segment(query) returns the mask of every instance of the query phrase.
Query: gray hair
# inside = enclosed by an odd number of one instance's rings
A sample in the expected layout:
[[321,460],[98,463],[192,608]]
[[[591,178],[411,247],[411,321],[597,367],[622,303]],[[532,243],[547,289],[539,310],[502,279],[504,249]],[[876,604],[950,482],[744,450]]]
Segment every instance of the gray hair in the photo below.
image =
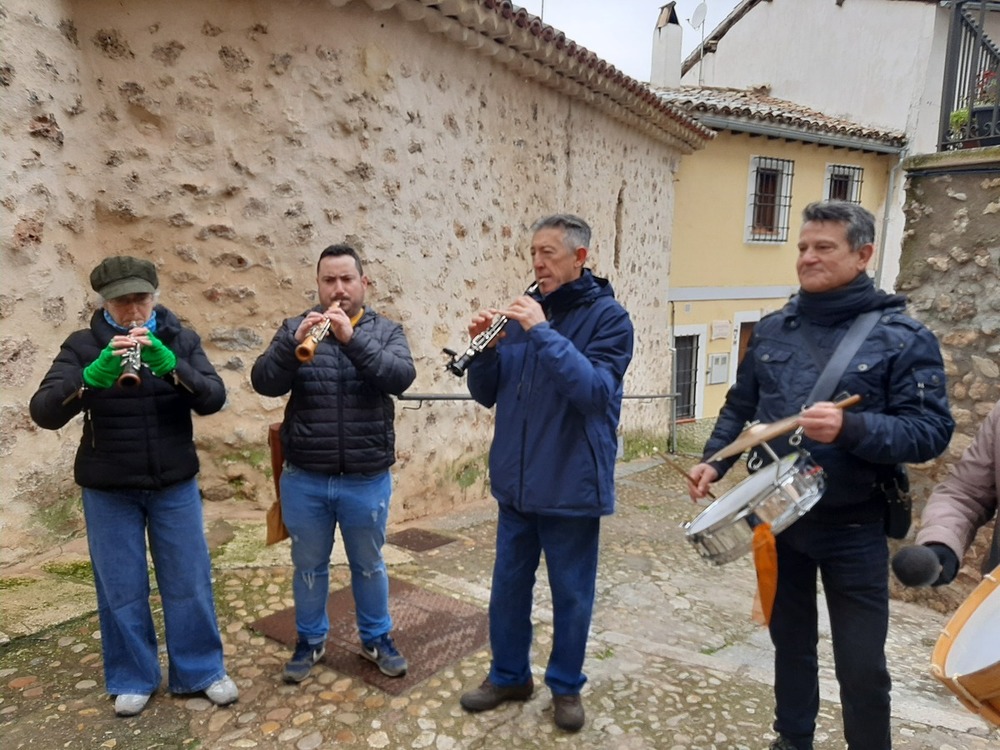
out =
[[564,230],[563,244],[570,253],[578,247],[589,248],[591,237],[591,227],[582,219],[572,214],[555,214],[538,220],[530,227],[533,234],[542,229],[556,228]]
[[864,245],[874,243],[875,233],[875,217],[871,212],[859,205],[851,202],[838,200],[812,202],[803,209],[803,222],[837,222],[845,225],[847,239],[852,251],[856,252]]

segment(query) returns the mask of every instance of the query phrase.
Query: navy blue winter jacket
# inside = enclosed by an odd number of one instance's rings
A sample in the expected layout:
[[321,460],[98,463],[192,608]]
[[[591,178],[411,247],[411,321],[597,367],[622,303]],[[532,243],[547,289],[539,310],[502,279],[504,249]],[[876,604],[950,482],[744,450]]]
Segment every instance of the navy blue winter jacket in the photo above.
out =
[[617,450],[617,430],[623,392],[623,379],[633,352],[633,326],[626,311],[615,299],[610,283],[586,270],[580,278],[539,299],[548,319],[525,332],[518,323],[509,323],[497,347],[485,350],[471,365],[468,373],[470,393],[477,402],[488,407],[496,405],[496,427],[489,460],[492,495],[500,502],[522,512],[569,516],[602,516],[614,512],[614,467]]
[[311,362],[303,364],[295,356],[296,341],[293,335],[306,315],[288,319],[279,327],[268,348],[253,365],[250,378],[255,391],[267,396],[280,397],[290,392],[281,429],[281,437],[285,458],[289,463],[307,471],[332,475],[372,473],[387,469],[395,462],[394,403],[391,396],[403,393],[415,379],[415,369],[402,326],[367,309],[355,327],[352,339],[342,346],[331,334],[320,343]]
[[[945,374],[938,341],[926,327],[904,314],[904,298],[872,292],[867,306],[885,312],[853,358],[832,395],[860,394],[862,401],[844,413],[843,430],[832,444],[821,444],[804,437],[802,444],[827,474],[827,489],[809,515],[815,520],[838,523],[856,523],[876,520],[884,514],[884,499],[873,490],[879,472],[895,464],[924,462],[937,456],[947,447],[954,427],[947,399]],[[765,317],[755,326],[751,341],[704,453],[707,458],[735,439],[748,421],[773,422],[797,413],[805,404],[821,369],[804,337],[828,360],[852,322],[854,316],[823,326],[801,314],[799,297],[795,297],[781,310]],[[768,443],[780,457],[791,451],[786,437]],[[722,476],[739,457],[735,457],[713,464]]]
[[156,336],[177,356],[176,370],[163,377],[153,376],[146,367],[141,370],[141,384],[132,388],[95,389],[83,386],[82,369],[96,360],[116,332],[107,322],[102,309],[95,312],[89,328],[72,333],[66,340],[30,402],[30,414],[39,427],[58,430],[83,410],[83,430],[74,465],[75,480],[80,486],[102,490],[134,489],[159,490],[195,476],[200,466],[193,438],[192,411],[203,416],[220,411],[226,400],[225,385],[206,356],[197,333],[184,327],[169,309],[156,305]]

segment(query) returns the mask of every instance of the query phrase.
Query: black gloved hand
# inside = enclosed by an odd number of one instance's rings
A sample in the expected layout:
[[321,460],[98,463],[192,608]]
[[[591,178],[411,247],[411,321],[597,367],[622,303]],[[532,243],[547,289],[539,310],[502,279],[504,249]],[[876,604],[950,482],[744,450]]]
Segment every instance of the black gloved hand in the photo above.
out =
[[940,586],[950,583],[955,579],[960,565],[960,561],[951,548],[946,545],[939,543],[929,543],[923,546],[934,552],[941,566],[941,572],[939,576],[931,585],[934,586]]
[[950,583],[956,576],[960,562],[956,555],[948,546],[938,543],[929,543],[924,545],[915,545],[902,548],[894,555],[891,565],[898,580],[905,586],[914,587],[939,586]]

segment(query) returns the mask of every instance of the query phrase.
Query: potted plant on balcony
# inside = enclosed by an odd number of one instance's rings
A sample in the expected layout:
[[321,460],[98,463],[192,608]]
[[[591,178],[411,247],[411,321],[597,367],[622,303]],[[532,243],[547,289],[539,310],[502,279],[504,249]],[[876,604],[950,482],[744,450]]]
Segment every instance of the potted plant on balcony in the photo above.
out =
[[980,74],[977,83],[975,100],[972,107],[968,112],[972,131],[979,136],[979,146],[985,146],[1000,145],[1000,117],[994,122],[994,114],[1000,95],[1000,82],[998,78],[997,70],[986,70]]
[[951,111],[949,119],[949,138],[954,142],[965,141],[969,136],[970,109],[966,108]]

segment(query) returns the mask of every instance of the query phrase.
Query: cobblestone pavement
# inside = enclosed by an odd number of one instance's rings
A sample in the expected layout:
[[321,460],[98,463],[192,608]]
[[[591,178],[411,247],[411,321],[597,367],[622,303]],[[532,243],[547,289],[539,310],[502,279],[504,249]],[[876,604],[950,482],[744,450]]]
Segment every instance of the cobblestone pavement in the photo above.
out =
[[[718,568],[703,562],[685,540],[680,524],[698,513],[684,495],[678,475],[658,459],[619,466],[619,510],[604,523],[597,603],[585,669],[590,677],[583,694],[588,723],[578,735],[565,734],[553,726],[551,703],[541,680],[552,634],[547,586],[536,589],[535,697],[482,714],[467,714],[457,705],[461,691],[478,685],[489,667],[487,649],[467,655],[400,696],[390,696],[359,680],[319,666],[302,685],[284,686],[279,675],[289,650],[248,628],[254,620],[292,605],[287,543],[263,550],[261,521],[232,523],[236,536],[216,551],[216,592],[229,672],[242,690],[238,704],[218,709],[201,696],[172,696],[160,690],[140,717],[119,720],[103,690],[98,626],[91,599],[69,619],[53,604],[63,621],[0,645],[0,732],[3,748],[117,748],[276,748],[295,750],[322,748],[431,748],[435,750],[510,748],[606,748],[610,750],[765,749],[772,737],[771,650],[766,631],[749,622],[754,576],[748,557]],[[888,650],[893,678],[893,747],[904,750],[983,750],[1000,747],[1000,738],[928,674],[928,658],[946,617],[918,605],[893,602]],[[493,555],[494,507],[486,502],[464,512],[413,524],[453,537],[455,541],[424,553],[386,548],[392,576],[486,608]],[[821,632],[822,697],[816,749],[844,748],[828,633]],[[332,586],[347,584],[346,565],[334,565]]]

